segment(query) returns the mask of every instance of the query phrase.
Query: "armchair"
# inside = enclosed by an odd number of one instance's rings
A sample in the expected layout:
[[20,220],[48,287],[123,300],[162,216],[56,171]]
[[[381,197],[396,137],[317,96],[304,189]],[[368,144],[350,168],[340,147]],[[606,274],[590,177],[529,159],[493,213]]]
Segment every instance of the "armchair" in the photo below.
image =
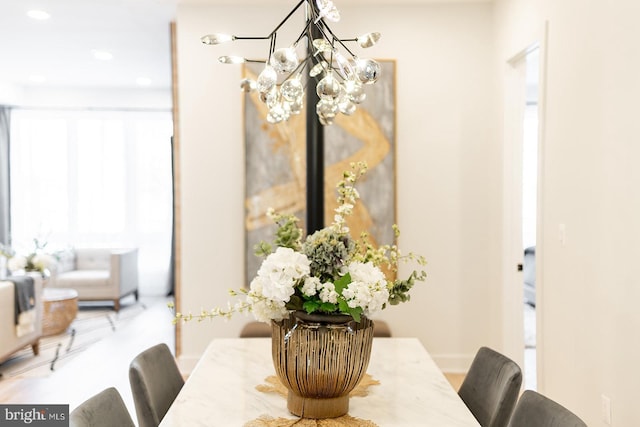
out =
[[109,300],[113,301],[115,310],[120,311],[120,298],[133,294],[138,301],[138,249],[105,249],[79,248],[74,250],[73,254],[62,258],[53,272],[48,286],[59,288],[72,288],[78,292],[78,300],[83,301],[96,301]]

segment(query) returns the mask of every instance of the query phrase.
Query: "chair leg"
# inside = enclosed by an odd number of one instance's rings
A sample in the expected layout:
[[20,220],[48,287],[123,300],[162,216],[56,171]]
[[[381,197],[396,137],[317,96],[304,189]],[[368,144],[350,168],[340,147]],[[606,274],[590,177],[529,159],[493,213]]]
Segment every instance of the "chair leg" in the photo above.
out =
[[134,293],[135,300],[138,301],[139,299],[139,295],[138,290],[135,290]]
[[114,302],[114,310],[117,312],[121,311],[120,310],[120,301],[119,299],[115,299]]
[[39,355],[39,340],[31,344],[32,350],[35,356]]

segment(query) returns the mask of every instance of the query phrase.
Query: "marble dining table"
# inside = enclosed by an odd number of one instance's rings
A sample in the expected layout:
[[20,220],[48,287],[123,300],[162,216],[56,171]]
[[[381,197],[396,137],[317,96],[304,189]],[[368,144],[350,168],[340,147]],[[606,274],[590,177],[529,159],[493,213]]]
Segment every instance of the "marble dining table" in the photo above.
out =
[[[278,393],[264,391],[260,386],[264,386],[268,378],[275,376],[271,353],[271,340],[267,338],[239,338],[235,339],[214,339],[208,346],[165,416],[159,427],[239,426],[264,425],[254,421],[268,419],[297,419],[287,411],[286,398]],[[351,396],[349,404],[349,416],[376,426],[435,427],[479,427],[478,423],[419,340],[415,338],[374,338],[371,357],[367,372],[372,384],[367,387],[365,396]]]

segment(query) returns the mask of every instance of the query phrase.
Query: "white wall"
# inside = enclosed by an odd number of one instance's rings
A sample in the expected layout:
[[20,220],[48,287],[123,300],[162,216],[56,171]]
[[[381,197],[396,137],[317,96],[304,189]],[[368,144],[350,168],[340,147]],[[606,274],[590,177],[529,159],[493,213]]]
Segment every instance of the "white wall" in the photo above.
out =
[[0,82],[0,105],[14,105],[18,103],[22,97],[22,90],[21,88],[11,84]]
[[[636,163],[640,156],[638,108],[640,93],[640,29],[636,23],[640,12],[640,3],[634,0],[606,1],[501,0],[496,3],[496,21],[499,68],[512,55],[532,41],[548,21],[546,109],[544,139],[542,235],[544,247],[538,252],[543,269],[538,279],[543,289],[538,311],[542,317],[541,391],[573,410],[591,427],[604,426],[601,415],[601,394],[611,397],[613,426],[640,426],[640,415],[637,409],[637,381],[640,376],[640,341],[638,337],[640,322],[638,275],[635,270],[640,252],[637,243],[640,239],[640,198],[638,191],[640,176]],[[560,244],[558,230],[560,224],[566,225],[566,245]]]
[[170,111],[172,107],[171,91],[169,88],[163,89],[133,88],[110,88],[106,89],[100,88],[64,88],[31,86],[23,88],[22,95],[19,105],[23,107],[58,108],[69,108],[88,109],[92,108],[103,109],[123,109],[128,110],[133,109]]
[[23,107],[86,109],[94,108],[101,109],[130,109],[170,111],[172,107],[171,91],[169,88],[163,89],[157,89],[131,88],[127,89],[115,88],[106,89],[94,88],[74,88],[39,86],[19,86],[0,83],[0,105],[7,105]]
[[[366,54],[374,57],[397,60],[397,220],[402,231],[400,248],[424,254],[429,261],[427,282],[416,287],[410,303],[383,312],[396,336],[417,336],[445,369],[464,370],[480,345],[497,345],[500,341],[500,203],[500,145],[497,133],[493,33],[493,10],[490,4],[473,5],[377,6],[341,8],[342,23],[331,27],[344,37],[377,30],[384,34],[380,43]],[[227,303],[227,288],[243,286],[243,221],[244,167],[241,98],[238,88],[241,68],[217,64],[217,56],[234,53],[256,58],[265,57],[268,46],[246,41],[214,47],[201,45],[198,38],[213,31],[243,35],[266,34],[286,15],[290,6],[252,7],[251,14],[243,7],[182,6],[178,6],[177,31],[181,159],[182,311],[189,312]],[[182,327],[182,362],[197,359],[211,337],[234,337],[247,319],[240,317],[228,322],[221,320]]]

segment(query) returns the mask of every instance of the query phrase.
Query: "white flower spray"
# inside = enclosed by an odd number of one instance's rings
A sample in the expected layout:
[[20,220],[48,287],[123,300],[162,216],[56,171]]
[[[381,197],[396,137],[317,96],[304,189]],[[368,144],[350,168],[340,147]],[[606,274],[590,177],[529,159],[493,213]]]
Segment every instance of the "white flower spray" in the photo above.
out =
[[[343,178],[337,185],[338,203],[332,224],[302,239],[302,231],[297,225],[298,219],[292,215],[279,214],[270,209],[266,213],[278,226],[273,243],[262,242],[256,246],[256,254],[265,258],[248,289],[231,290],[231,296],[245,296],[234,305],[228,304],[226,308],[217,307],[197,315],[176,313],[174,321],[202,320],[215,317],[231,317],[234,312],[252,313],[257,320],[267,322],[286,318],[290,311],[303,310],[308,313],[331,314],[349,314],[358,322],[362,315],[369,316],[383,309],[389,304],[409,301],[409,292],[416,280],[425,280],[427,274],[423,271],[413,271],[408,278],[388,280],[381,268],[385,267],[395,275],[399,261],[415,260],[420,266],[425,264],[425,258],[412,254],[403,257],[396,245],[383,245],[376,248],[370,243],[368,234],[363,233],[358,241],[353,240],[349,234],[347,220],[360,196],[355,186],[358,179],[365,175],[367,168],[366,163],[353,163],[349,171],[344,171]],[[393,225],[395,236],[399,237],[399,228]]]

